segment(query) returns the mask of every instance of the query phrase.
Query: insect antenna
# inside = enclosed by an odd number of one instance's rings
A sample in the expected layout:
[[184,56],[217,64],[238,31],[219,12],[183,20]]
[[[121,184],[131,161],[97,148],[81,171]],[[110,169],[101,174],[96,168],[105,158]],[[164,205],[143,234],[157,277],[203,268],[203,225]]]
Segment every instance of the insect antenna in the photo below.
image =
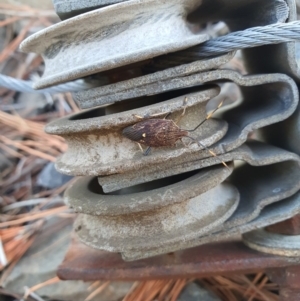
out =
[[194,141],[201,147],[209,152],[213,157],[217,158],[220,162],[221,163],[229,170],[230,170],[230,169],[227,164],[218,157],[216,153],[215,153],[204,145],[194,138],[189,136],[185,136],[188,138],[189,138]]
[[223,105],[224,101],[223,99],[220,103],[211,113],[207,114],[206,118],[197,125],[194,129],[190,130],[187,130],[185,131],[192,132],[196,130],[209,119],[210,119],[217,110]]

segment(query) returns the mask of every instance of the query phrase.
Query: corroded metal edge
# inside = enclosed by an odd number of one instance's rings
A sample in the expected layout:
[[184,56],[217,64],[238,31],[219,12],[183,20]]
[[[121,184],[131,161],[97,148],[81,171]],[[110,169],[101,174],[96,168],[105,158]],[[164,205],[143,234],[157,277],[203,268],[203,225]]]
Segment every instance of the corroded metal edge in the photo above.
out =
[[[57,273],[60,278],[66,280],[83,280],[87,281],[104,280],[139,280],[180,278],[184,277],[189,278],[225,274],[232,272],[239,273],[248,273],[274,267],[285,267],[300,264],[300,257],[290,257],[290,258],[261,253],[250,249],[241,242],[222,242],[225,238],[233,237],[236,233],[228,233],[225,237],[223,233],[219,235],[218,242],[204,245],[177,252],[131,262],[124,262],[119,254],[97,250],[89,247],[79,242],[78,239],[74,238],[63,262],[59,267]],[[280,204],[275,204],[265,208],[260,217],[250,223],[244,225],[239,233],[243,231],[248,232],[257,228],[266,226],[270,221],[274,223],[284,220],[300,212],[300,195],[299,193]]]
[[222,242],[205,245],[194,248],[163,255],[131,262],[124,262],[119,254],[97,250],[89,247],[80,242],[78,239],[74,238],[68,250],[63,262],[58,268],[57,274],[60,279],[65,280],[83,280],[87,281],[110,280],[119,280],[126,281],[130,280],[139,281],[148,280],[202,277],[207,277],[217,275],[227,275],[230,273],[252,273],[271,268],[275,268],[291,266],[300,264],[299,256],[290,258],[261,253],[253,250],[249,248],[239,241]]

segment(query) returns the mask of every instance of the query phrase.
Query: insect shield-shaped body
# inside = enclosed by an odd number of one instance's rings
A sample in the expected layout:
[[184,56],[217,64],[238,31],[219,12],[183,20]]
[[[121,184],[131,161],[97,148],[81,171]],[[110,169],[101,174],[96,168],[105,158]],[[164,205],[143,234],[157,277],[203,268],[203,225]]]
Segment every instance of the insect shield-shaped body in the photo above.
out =
[[141,121],[131,126],[126,127],[123,131],[122,134],[126,137],[131,140],[149,147],[153,147],[174,146],[177,141],[184,137],[188,137],[188,131],[182,130],[175,124],[173,120],[161,119],[149,119],[147,120]]

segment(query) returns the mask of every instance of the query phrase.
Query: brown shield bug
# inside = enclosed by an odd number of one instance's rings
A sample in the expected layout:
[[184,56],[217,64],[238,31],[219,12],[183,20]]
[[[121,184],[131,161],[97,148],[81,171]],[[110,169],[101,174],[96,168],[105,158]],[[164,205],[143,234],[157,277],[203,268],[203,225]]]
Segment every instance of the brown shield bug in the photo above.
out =
[[[201,143],[189,135],[189,132],[192,132],[196,130],[206,121],[211,118],[214,113],[223,105],[223,100],[217,108],[207,115],[205,119],[198,124],[194,129],[190,130],[185,130],[180,128],[177,124],[182,117],[185,113],[186,107],[185,107],[177,123],[172,120],[166,119],[170,114],[169,112],[164,118],[148,119],[138,122],[134,124],[123,129],[122,134],[127,138],[135,142],[137,142],[144,155],[148,155],[150,151],[151,147],[175,146],[175,144],[179,139],[185,145],[181,138],[185,137],[192,140],[196,143],[202,148],[207,150],[209,153],[215,157],[218,156]],[[140,144],[147,146],[145,153]],[[138,119],[144,119],[141,116],[135,115]],[[226,163],[220,160],[224,166],[228,167]],[[187,98],[185,98],[184,103],[187,103]],[[156,117],[153,115],[149,117]]]

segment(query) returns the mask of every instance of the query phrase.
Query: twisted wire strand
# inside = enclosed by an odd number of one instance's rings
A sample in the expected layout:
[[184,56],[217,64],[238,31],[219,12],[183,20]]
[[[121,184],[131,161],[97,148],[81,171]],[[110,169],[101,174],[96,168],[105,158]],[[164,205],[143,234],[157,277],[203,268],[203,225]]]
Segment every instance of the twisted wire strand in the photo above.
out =
[[171,67],[179,63],[181,64],[190,62],[196,59],[201,59],[215,56],[227,53],[233,51],[247,48],[251,48],[265,45],[282,43],[300,41],[300,20],[287,23],[278,23],[265,26],[254,27],[241,31],[233,32],[226,35],[209,40],[201,44],[182,51],[177,52],[165,55],[166,56],[157,57],[154,61],[153,67],[158,69]]
[[77,79],[79,80],[69,82],[59,85],[54,86],[49,88],[38,90],[33,89],[32,86],[33,82],[31,81],[22,80],[14,78],[1,74],[0,75],[0,86],[8,89],[20,92],[37,93],[46,94],[44,93],[56,94],[54,93],[73,92],[88,89],[98,86],[105,83],[100,81],[88,82],[82,79]]
[[[169,68],[178,65],[183,64],[202,59],[227,53],[233,51],[247,48],[251,48],[266,45],[283,43],[287,42],[300,41],[300,20],[287,23],[278,23],[265,26],[254,27],[241,31],[233,32],[226,35],[209,40],[199,45],[190,48],[186,50],[180,51],[155,58],[151,68],[158,70],[164,68]],[[9,89],[21,92],[42,93],[52,93],[73,92],[91,88],[96,86],[100,86],[107,83],[106,82],[100,81],[92,83],[87,82],[81,79],[48,88],[47,89],[35,90],[32,87],[32,81],[19,80],[5,75],[0,75],[0,86]]]

